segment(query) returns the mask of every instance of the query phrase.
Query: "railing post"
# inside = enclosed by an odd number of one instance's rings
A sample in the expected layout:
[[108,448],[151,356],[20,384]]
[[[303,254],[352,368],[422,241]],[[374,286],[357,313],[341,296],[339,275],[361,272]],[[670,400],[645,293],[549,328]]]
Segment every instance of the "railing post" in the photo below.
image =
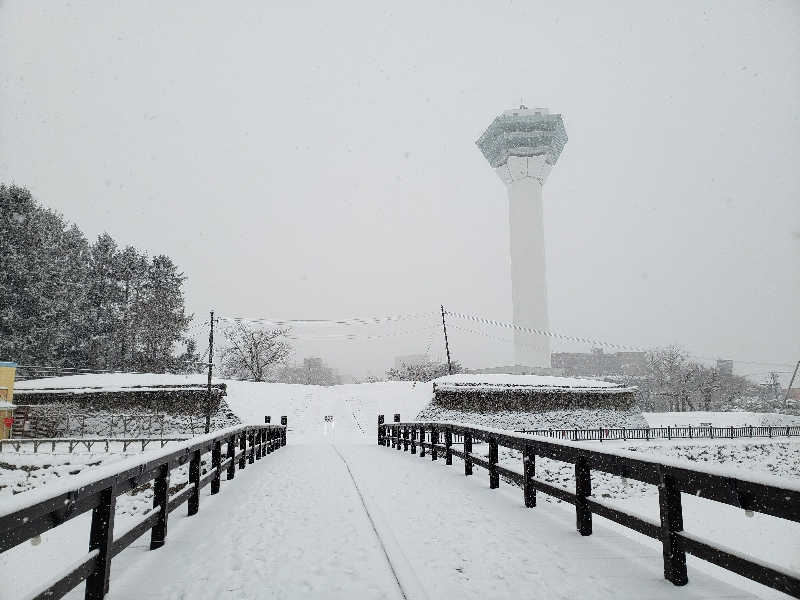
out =
[[288,420],[287,416],[281,416],[281,423],[285,428],[281,433],[281,442],[280,446],[282,447],[286,445],[287,441],[288,424]]
[[189,467],[189,485],[193,488],[188,499],[188,516],[191,516],[197,513],[199,509],[199,492],[200,470],[200,458],[201,454],[200,450],[195,450],[192,454]]
[[221,443],[219,439],[214,442],[212,449],[212,467],[215,471],[215,474],[211,482],[211,489],[210,493],[213,495],[218,493],[220,489],[220,469],[219,469],[221,462]]
[[231,459],[229,464],[227,468],[226,479],[231,481],[235,476],[235,462],[234,458],[235,456],[236,438],[234,434],[228,438],[227,442],[226,451],[226,457]]
[[772,438],[772,426],[769,426],[769,430],[768,435],[769,438]]
[[416,454],[417,448],[416,440],[417,434],[417,428],[412,426],[410,429],[410,438],[411,454]]
[[168,510],[170,473],[170,466],[168,462],[159,467],[159,473],[154,481],[153,508],[159,509],[159,517],[151,530],[150,550],[154,550],[164,545],[167,533]]
[[582,536],[587,536],[592,534],[592,515],[587,502],[586,498],[591,495],[591,478],[589,464],[587,458],[582,456],[578,458],[575,464],[575,472],[576,482],[575,486],[576,494],[576,525],[577,529]]
[[431,457],[432,461],[436,461],[438,458],[438,451],[436,447],[439,441],[438,429],[434,426],[431,430],[431,445],[432,443],[431,452]]
[[493,437],[488,440],[489,444],[489,473],[490,489],[495,489],[499,487],[499,474],[496,468],[498,461],[498,443]]
[[473,465],[471,457],[472,447],[472,436],[471,432],[464,432],[463,436],[464,448],[464,472],[465,476],[471,476],[473,473]]
[[248,436],[249,440],[249,444],[248,463],[253,465],[255,458],[255,453],[256,431],[250,431]]
[[668,439],[672,439],[671,431],[671,427],[669,426],[667,426],[667,429]]
[[98,550],[98,556],[95,564],[95,568],[86,580],[85,593],[85,600],[101,600],[109,589],[109,579],[112,556],[113,535],[116,499],[112,486],[99,492],[100,504],[92,510],[92,515],[89,544],[89,551]]
[[686,556],[680,540],[676,533],[683,530],[681,495],[678,487],[673,478],[665,474],[662,468],[661,473],[661,481],[658,487],[659,491],[659,502],[662,537],[664,568],[664,577],[676,586],[685,585],[688,581],[686,566]]
[[536,490],[533,486],[532,480],[535,478],[535,448],[534,444],[526,444],[523,451],[523,473],[524,481],[523,486],[525,507],[536,507]]
[[452,442],[452,433],[450,429],[445,430],[445,441],[446,451],[445,453],[446,465],[452,465],[452,448],[451,450]]
[[426,454],[425,439],[425,427],[422,425],[419,429],[420,437],[420,457],[424,458]]
[[409,448],[409,428],[407,427],[403,427],[403,448],[405,452],[408,452]]
[[239,435],[239,449],[241,453],[239,461],[239,469],[246,469],[246,445],[247,431],[241,431]]
[[691,439],[693,438],[692,427],[693,426],[689,425],[689,438]]
[[[399,434],[399,430],[397,426],[393,425],[391,430],[392,432],[392,443],[391,447],[394,449],[399,449],[400,445]],[[393,417],[393,423],[400,423],[400,413],[395,413]]]
[[265,416],[264,419],[264,423],[266,424],[270,424],[271,422],[271,416]]
[[383,414],[378,414],[378,428],[377,437],[378,445],[385,446],[385,433],[384,422],[385,418]]

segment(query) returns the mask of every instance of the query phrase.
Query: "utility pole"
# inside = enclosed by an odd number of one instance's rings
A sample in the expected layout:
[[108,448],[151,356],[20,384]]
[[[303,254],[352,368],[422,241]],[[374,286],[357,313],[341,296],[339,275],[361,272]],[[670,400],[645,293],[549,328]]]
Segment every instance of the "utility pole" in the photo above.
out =
[[448,368],[448,374],[452,374],[452,368],[449,347],[446,325],[445,315],[445,311],[443,305],[441,305],[441,311],[443,327],[445,345],[446,349]]
[[205,416],[206,416],[205,425],[205,434],[210,432],[212,386],[213,353],[214,335],[214,311],[210,310],[210,317],[209,349],[208,358],[208,375],[207,392]]
[[799,368],[800,368],[800,361],[798,361],[796,365],[791,379],[788,385],[784,401],[784,407],[788,409],[788,402],[790,391],[791,389]]

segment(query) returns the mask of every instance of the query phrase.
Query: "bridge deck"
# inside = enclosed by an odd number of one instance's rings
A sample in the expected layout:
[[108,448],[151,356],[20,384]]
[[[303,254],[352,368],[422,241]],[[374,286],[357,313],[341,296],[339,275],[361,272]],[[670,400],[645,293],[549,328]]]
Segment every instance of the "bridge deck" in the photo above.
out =
[[201,498],[201,510],[191,525],[183,514],[171,520],[167,546],[150,553],[143,542],[119,556],[114,562],[110,598],[114,600],[174,598],[392,598],[443,597],[476,598],[642,598],[741,599],[754,597],[690,567],[690,584],[678,589],[663,579],[660,550],[622,535],[597,517],[593,536],[583,538],[575,532],[574,513],[562,506],[543,502],[536,509],[524,509],[517,488],[490,491],[484,471],[478,470],[473,478],[465,478],[457,466],[451,467],[372,445],[292,444],[237,474],[238,481],[218,496]]

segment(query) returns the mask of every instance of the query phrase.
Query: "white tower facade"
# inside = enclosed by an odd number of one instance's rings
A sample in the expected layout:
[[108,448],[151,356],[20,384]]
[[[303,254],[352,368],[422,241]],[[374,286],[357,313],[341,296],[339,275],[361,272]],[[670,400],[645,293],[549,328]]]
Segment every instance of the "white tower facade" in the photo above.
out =
[[[509,213],[513,319],[514,325],[537,330],[548,330],[548,319],[542,195],[543,184],[559,157],[568,138],[560,114],[549,114],[548,109],[531,109],[523,106],[500,114],[476,142],[487,160],[507,187],[509,202]],[[520,367],[551,367],[549,338],[514,330],[515,364]]]

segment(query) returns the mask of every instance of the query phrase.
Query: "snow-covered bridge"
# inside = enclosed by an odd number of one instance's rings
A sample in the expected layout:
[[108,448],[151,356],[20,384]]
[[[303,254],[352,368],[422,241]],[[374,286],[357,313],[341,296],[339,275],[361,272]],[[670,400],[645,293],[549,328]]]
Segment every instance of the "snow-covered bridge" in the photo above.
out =
[[[240,415],[254,423],[263,423],[264,412],[289,414],[288,445],[239,471],[232,482],[223,481],[220,495],[202,489],[199,513],[188,517],[183,509],[172,514],[165,546],[152,552],[146,534],[113,559],[109,599],[166,598],[506,598],[756,598],[738,577],[720,570],[701,568],[689,557],[689,584],[679,588],[664,580],[661,545],[596,518],[592,536],[582,537],[575,530],[575,509],[562,503],[539,502],[535,510],[526,509],[519,489],[503,484],[491,492],[484,471],[465,478],[460,460],[450,467],[376,445],[375,413],[405,406],[399,393],[383,390],[379,398],[360,396],[356,389],[325,395],[297,385],[297,392],[276,407],[254,397],[232,402]],[[14,574],[49,551],[86,550],[89,514],[52,529],[53,539],[35,547],[27,544],[14,549],[2,566],[7,580],[18,581],[16,590],[39,589],[52,573],[42,574],[34,581]],[[82,596],[82,585],[66,597]]]

